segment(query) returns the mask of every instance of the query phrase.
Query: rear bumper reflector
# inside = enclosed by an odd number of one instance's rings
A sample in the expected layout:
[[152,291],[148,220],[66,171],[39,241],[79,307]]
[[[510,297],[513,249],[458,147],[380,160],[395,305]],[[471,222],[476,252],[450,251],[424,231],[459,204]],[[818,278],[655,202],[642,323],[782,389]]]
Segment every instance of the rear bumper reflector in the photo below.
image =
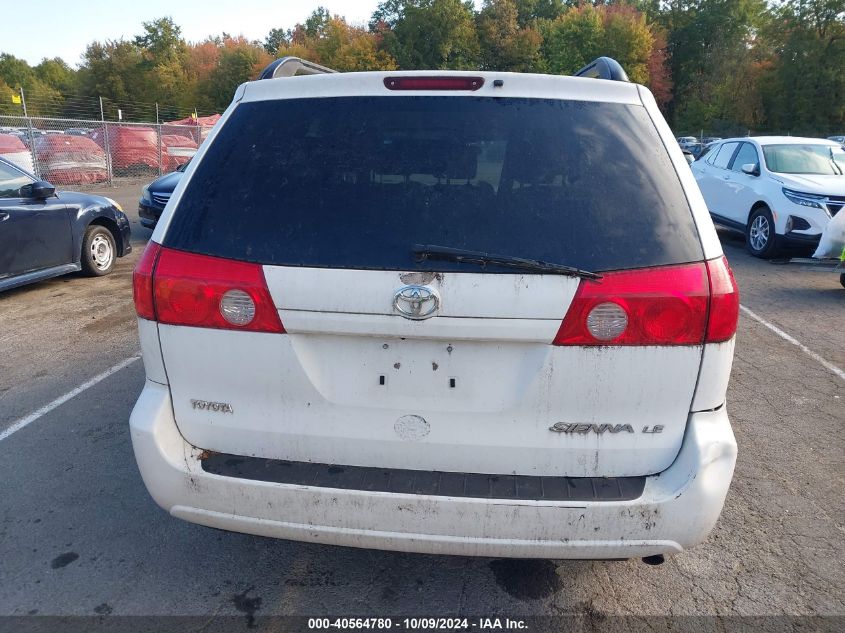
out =
[[629,501],[641,497],[647,477],[600,478],[596,477],[554,477],[425,471],[352,466],[345,466],[238,456],[229,454],[212,454],[201,461],[203,471],[216,475],[263,482],[388,493],[491,499],[557,501]]

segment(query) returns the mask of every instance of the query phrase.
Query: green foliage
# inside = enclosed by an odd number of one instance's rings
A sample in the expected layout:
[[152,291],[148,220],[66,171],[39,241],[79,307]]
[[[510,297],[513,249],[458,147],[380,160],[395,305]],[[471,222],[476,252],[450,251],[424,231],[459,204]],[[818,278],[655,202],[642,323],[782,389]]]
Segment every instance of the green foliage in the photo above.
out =
[[44,59],[38,65],[34,67],[34,71],[37,78],[46,85],[59,91],[64,94],[75,94],[77,86],[77,76],[74,70],[69,67],[61,58],[54,58],[52,59]]
[[397,68],[395,60],[385,51],[379,49],[380,37],[377,33],[369,32],[362,28],[351,26],[338,16],[328,17],[324,9],[319,9],[310,16],[305,25],[297,25],[289,44],[278,49],[278,56],[292,55],[309,59],[342,72],[376,70],[392,70]]
[[503,71],[525,72],[538,71],[541,67],[540,46],[543,39],[537,29],[520,25],[518,4],[517,0],[486,0],[477,20],[477,27],[480,49],[480,68]]
[[557,74],[571,74],[599,56],[609,56],[615,58],[625,69],[632,81],[646,84],[649,80],[649,60],[652,54],[655,39],[643,14],[628,6],[601,6],[583,5],[568,11],[555,20],[545,24],[543,54],[549,72]]
[[313,38],[317,38],[323,35],[328,27],[331,20],[331,16],[329,12],[326,8],[321,6],[316,9],[306,20],[303,26],[303,30],[306,37]]
[[401,69],[470,69],[478,67],[480,52],[472,1],[462,2],[458,0],[406,0],[402,2],[390,1],[379,6],[377,13],[382,21],[390,27],[384,34],[383,47],[398,63]]
[[[146,66],[141,50],[135,42],[120,41],[92,42],[83,55],[83,65],[78,72],[80,89],[83,94],[100,96],[111,102],[122,104],[125,116],[129,121],[136,116],[134,103],[148,101],[148,81],[145,70]],[[116,107],[108,113],[110,117],[116,118]],[[95,117],[100,113],[95,111]]]
[[771,46],[770,62],[762,68],[760,85],[767,125],[801,134],[813,133],[816,129],[824,134],[841,133],[845,128],[845,0],[791,0],[778,9],[763,34]]
[[2,53],[0,56],[0,76],[6,83],[13,88],[18,88],[22,87],[26,89],[32,86],[36,79],[36,76],[34,71],[25,60],[19,59],[10,54]]
[[519,25],[522,27],[544,20],[554,20],[564,13],[566,9],[563,0],[515,0],[518,14],[517,20]]
[[230,41],[220,49],[219,61],[208,77],[203,83],[200,90],[211,110],[220,111],[224,110],[230,103],[237,87],[246,80],[253,77],[261,59],[261,54],[257,48],[242,41]]
[[555,74],[571,74],[601,54],[605,36],[602,12],[590,5],[586,5],[568,11],[552,22],[545,25],[544,29],[543,56],[546,62],[548,72]]
[[271,29],[264,41],[263,46],[266,52],[272,56],[278,56],[279,50],[290,45],[291,41],[292,31],[280,28]]
[[140,34],[128,40],[94,41],[87,47],[78,70],[59,59],[44,59],[35,67],[7,52],[0,55],[0,114],[20,114],[23,107],[10,101],[23,88],[32,115],[89,118],[99,117],[98,97],[103,97],[107,117],[115,117],[119,107],[125,120],[151,120],[155,115],[154,101],[161,105],[163,120],[183,117],[195,108],[201,113],[224,110],[238,84],[254,78],[273,57],[299,55],[342,71],[408,69],[474,69],[569,74],[600,55],[617,58],[633,80],[648,85],[678,132],[708,129],[714,133],[777,132],[826,135],[845,132],[845,0],[485,0],[479,12],[470,0],[383,0],[372,14],[368,29],[357,27],[319,6],[301,25],[271,28],[261,43],[223,33],[197,43],[186,43],[179,27],[169,16],[141,24]]
[[[669,112],[679,129],[709,128],[715,121],[736,116],[728,102],[718,100],[720,93],[729,100],[734,96],[720,89],[733,78],[747,73],[743,67],[751,62],[756,30],[762,25],[766,15],[766,0],[672,0],[667,3],[661,18],[669,32],[669,50],[672,74],[675,84],[673,106]],[[754,120],[735,121],[738,126],[754,127]]]
[[12,95],[19,95],[22,88],[27,102],[27,113],[32,116],[53,116],[61,111],[63,99],[61,89],[62,82],[68,80],[54,60],[46,60],[34,69],[26,61],[5,53],[0,55],[0,114],[20,115],[23,111],[23,104],[12,104]]

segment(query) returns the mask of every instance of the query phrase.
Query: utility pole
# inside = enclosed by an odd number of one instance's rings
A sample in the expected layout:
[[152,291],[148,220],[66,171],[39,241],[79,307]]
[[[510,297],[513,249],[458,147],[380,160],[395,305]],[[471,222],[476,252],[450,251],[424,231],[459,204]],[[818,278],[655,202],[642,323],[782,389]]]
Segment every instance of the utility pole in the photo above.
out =
[[101,116],[101,121],[103,129],[104,147],[106,155],[107,169],[108,179],[109,185],[112,185],[113,177],[113,172],[110,147],[109,141],[108,128],[105,120],[102,95],[99,99],[100,112]]
[[28,116],[23,86],[19,88],[24,117],[26,120],[29,142],[29,148],[32,159],[34,172],[40,179],[40,171],[37,159],[32,121]]
[[159,110],[159,106],[158,102],[155,103],[156,113],[156,123],[158,146],[158,174],[162,176],[163,170],[162,143],[162,127],[160,123]]

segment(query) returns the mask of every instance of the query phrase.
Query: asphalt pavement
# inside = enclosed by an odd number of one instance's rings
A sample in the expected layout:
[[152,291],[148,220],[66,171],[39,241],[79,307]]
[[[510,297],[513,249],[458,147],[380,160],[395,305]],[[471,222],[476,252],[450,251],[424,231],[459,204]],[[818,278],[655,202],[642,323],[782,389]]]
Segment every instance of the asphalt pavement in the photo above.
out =
[[[197,615],[204,631],[218,621],[247,628],[269,615],[394,616],[408,615],[489,616],[576,615],[590,623],[607,624],[616,616],[709,616],[699,621],[723,631],[715,616],[776,616],[764,622],[816,623],[806,616],[840,616],[824,625],[845,626],[845,373],[845,292],[835,275],[792,264],[774,264],[749,257],[739,236],[719,232],[741,289],[742,304],[766,323],[742,313],[727,404],[739,446],[738,465],[722,517],[707,542],[654,568],[639,562],[520,561],[414,555],[297,543],[218,531],[178,521],[157,507],[147,494],[134,463],[128,429],[129,414],[143,383],[143,364],[135,360],[0,441],[0,629],[12,621],[1,616],[92,616],[103,619],[135,615]],[[134,253],[119,261],[112,276],[98,279],[67,276],[0,294],[0,433],[85,382],[139,352],[131,294],[131,270],[151,232],[137,224],[137,186],[107,190],[106,194],[122,203],[132,220]]]

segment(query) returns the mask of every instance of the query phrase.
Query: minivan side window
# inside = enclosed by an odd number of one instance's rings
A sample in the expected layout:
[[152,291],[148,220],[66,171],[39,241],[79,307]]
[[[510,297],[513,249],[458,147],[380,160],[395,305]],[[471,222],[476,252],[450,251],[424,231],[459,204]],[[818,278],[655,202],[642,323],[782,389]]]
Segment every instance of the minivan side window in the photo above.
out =
[[724,143],[712,162],[713,166],[722,169],[727,169],[730,160],[738,144],[737,142]]
[[759,164],[759,159],[756,150],[752,144],[747,142],[743,142],[731,166],[732,171],[738,172],[742,172],[742,165],[752,163]]

